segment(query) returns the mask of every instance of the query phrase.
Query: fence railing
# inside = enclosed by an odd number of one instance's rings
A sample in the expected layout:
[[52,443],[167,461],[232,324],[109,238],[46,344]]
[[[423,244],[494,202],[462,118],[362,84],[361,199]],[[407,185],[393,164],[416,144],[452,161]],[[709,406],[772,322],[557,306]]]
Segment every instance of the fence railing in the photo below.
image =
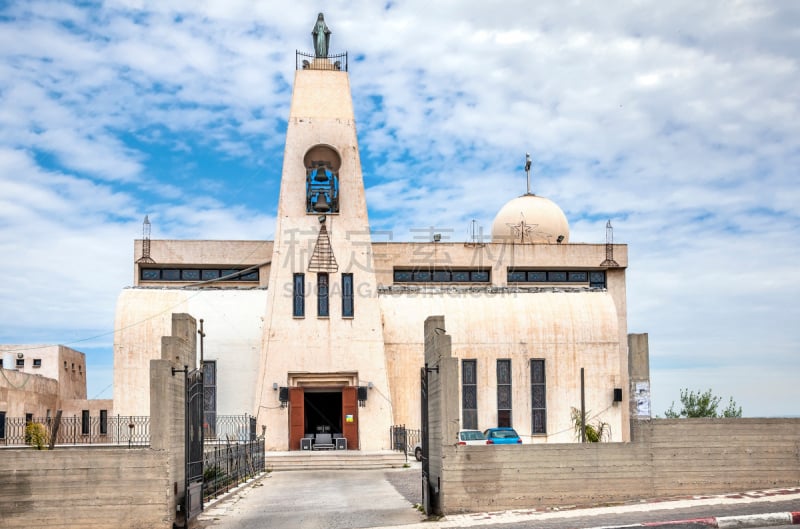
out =
[[239,484],[265,470],[265,448],[264,437],[248,441],[235,443],[230,442],[213,445],[206,445],[204,452],[203,479],[203,500],[208,501],[228,491]]
[[203,428],[205,443],[225,443],[234,441],[238,442],[245,441],[252,441],[256,439],[256,421],[255,417],[248,415],[212,415],[206,414]]
[[146,416],[122,416],[118,415],[105,417],[82,417],[78,416],[66,417],[61,416],[58,426],[55,417],[36,418],[14,417],[6,417],[4,427],[1,429],[4,435],[0,438],[0,445],[13,446],[23,446],[29,443],[26,437],[26,428],[29,423],[38,423],[44,427],[47,439],[52,439],[53,433],[57,429],[55,445],[125,445],[131,447],[137,447],[148,446],[150,442],[150,418]]
[[403,451],[407,454],[414,454],[414,449],[417,444],[421,442],[421,430],[417,429],[409,429],[404,426],[406,425],[392,425],[390,432],[390,441],[393,450],[399,451]]
[[348,71],[348,56],[347,52],[342,53],[320,58],[314,55],[296,51],[296,70],[304,70],[308,69],[321,70]]
[[[57,431],[55,445],[110,445],[134,447],[145,447],[150,445],[150,416],[115,416],[62,416]],[[217,415],[206,418],[203,429],[206,444],[252,441],[256,439],[256,422],[254,417],[246,415]],[[0,425],[0,446],[24,446],[28,444],[26,436],[26,426],[30,423],[38,423],[44,426],[47,440],[50,440],[56,427],[56,417],[35,418],[15,417],[6,417],[4,423]]]

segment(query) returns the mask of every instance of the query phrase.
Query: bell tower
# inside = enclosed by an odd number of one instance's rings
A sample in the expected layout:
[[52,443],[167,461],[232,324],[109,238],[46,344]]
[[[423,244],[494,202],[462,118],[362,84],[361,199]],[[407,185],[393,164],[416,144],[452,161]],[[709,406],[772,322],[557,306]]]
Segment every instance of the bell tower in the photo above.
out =
[[312,32],[315,55],[298,54],[286,139],[273,253],[270,273],[254,413],[260,426],[266,426],[267,450],[300,449],[300,439],[310,433],[331,432],[347,439],[347,449],[377,450],[389,448],[386,434],[392,422],[391,401],[378,395],[390,395],[385,361],[384,344],[365,195],[347,67],[347,54],[332,56],[327,52],[331,34],[321,13]]

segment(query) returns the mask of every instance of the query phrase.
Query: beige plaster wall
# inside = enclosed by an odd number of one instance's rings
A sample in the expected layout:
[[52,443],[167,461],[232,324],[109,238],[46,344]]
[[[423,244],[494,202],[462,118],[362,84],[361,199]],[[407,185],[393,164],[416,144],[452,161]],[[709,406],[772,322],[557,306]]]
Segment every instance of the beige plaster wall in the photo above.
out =
[[251,412],[262,336],[266,290],[196,289],[125,289],[118,298],[115,323],[114,384],[114,412],[123,415],[148,415],[150,410],[149,383],[149,360],[161,358],[161,336],[171,335],[171,312],[191,313],[197,320],[204,319],[204,360],[217,360],[218,378],[218,414],[242,414]]
[[[580,407],[580,368],[584,366],[587,409],[611,425],[613,440],[626,440],[628,432],[626,406],[613,402],[613,389],[626,386],[626,376],[619,372],[618,318],[613,298],[608,292],[474,293],[450,293],[441,291],[425,293],[385,294],[380,297],[386,343],[388,372],[391,380],[396,423],[419,428],[419,369],[423,364],[423,324],[427,315],[444,315],[448,333],[452,338],[452,355],[460,359],[476,359],[478,371],[478,428],[483,429],[497,425],[496,359],[512,359],[513,425],[526,443],[569,442],[575,440],[570,419],[570,407]],[[531,435],[531,397],[529,360],[535,358],[545,359],[547,390],[547,436]]]
[[18,371],[0,369],[0,411],[5,411],[7,417],[24,417],[28,412],[36,418],[43,418],[47,416],[47,411],[57,409],[59,403],[58,388],[58,382],[53,379]]

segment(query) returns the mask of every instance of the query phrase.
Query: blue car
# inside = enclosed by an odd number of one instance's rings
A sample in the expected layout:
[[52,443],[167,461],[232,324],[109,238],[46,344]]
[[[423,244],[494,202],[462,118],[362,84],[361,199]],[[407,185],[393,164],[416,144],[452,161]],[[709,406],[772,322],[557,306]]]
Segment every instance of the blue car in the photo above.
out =
[[514,429],[509,427],[499,427],[495,428],[490,428],[484,431],[484,435],[486,438],[486,444],[492,445],[493,444],[522,444],[522,440]]

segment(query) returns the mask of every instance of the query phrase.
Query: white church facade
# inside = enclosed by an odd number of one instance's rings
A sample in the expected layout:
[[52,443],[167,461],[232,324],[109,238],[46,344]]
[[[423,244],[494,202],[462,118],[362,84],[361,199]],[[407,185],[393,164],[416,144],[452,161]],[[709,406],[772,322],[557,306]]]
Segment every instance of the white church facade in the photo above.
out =
[[571,243],[567,219],[556,203],[531,193],[512,199],[496,214],[489,241],[375,242],[371,237],[346,59],[327,57],[327,44],[296,71],[287,131],[274,240],[135,240],[134,285],[122,291],[117,302],[114,374],[114,410],[121,415],[146,415],[149,409],[149,360],[160,357],[160,339],[169,333],[171,313],[187,313],[204,322],[203,359],[209,412],[223,415],[250,413],[265,430],[267,450],[298,450],[305,434],[324,431],[346,438],[348,450],[389,450],[391,425],[420,426],[420,370],[423,366],[423,323],[428,316],[443,315],[460,368],[461,429],[512,425],[527,443],[575,441],[570,411],[581,404],[581,370],[586,408],[611,427],[613,441],[629,440],[629,421],[635,409],[629,366],[626,296],[626,245]]

